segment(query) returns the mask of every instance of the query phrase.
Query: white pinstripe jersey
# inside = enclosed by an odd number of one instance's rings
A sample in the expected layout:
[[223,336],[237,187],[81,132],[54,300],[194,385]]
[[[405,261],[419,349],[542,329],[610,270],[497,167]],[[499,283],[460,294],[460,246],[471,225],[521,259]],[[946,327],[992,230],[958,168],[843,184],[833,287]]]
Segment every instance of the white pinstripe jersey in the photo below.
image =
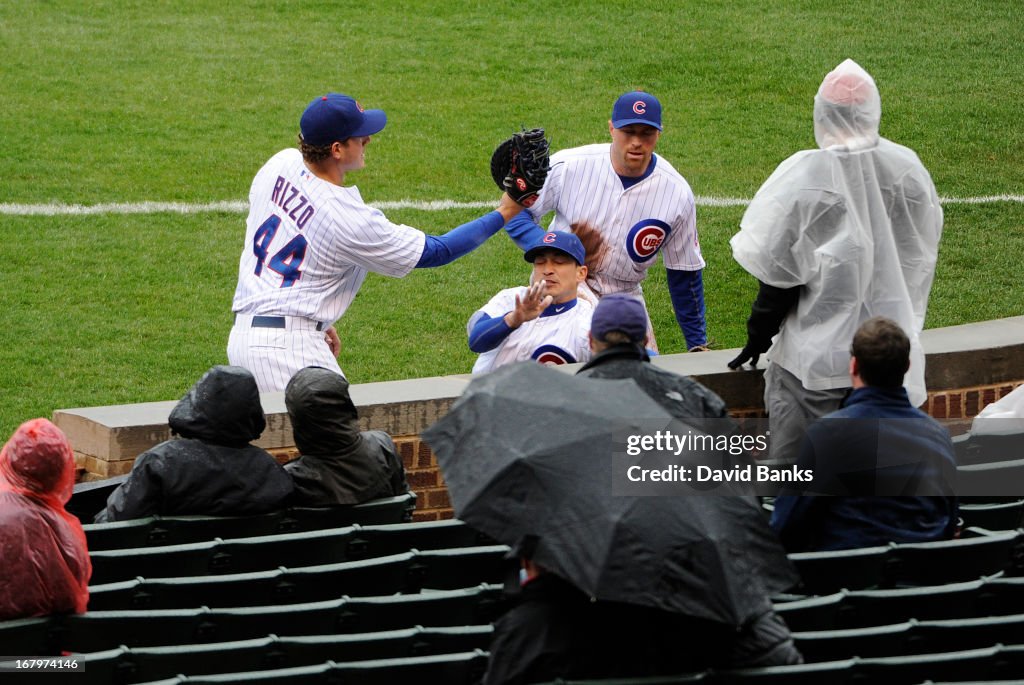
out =
[[607,246],[605,255],[588,276],[588,283],[601,295],[628,291],[640,295],[638,286],[661,252],[667,269],[697,271],[705,266],[698,242],[694,196],[687,182],[663,157],[657,156],[654,170],[645,178],[625,190],[610,161],[610,142],[562,150],[552,155],[550,172],[538,199],[529,210],[536,220],[553,211],[557,212],[548,230],[570,231],[571,224],[584,221],[601,233]]
[[388,221],[383,213],[366,205],[356,187],[340,187],[317,177],[306,168],[299,150],[290,147],[274,155],[256,175],[250,190],[246,235],[240,260],[239,278],[232,305],[233,312],[256,315],[295,316],[328,323],[336,322],[352,302],[369,271],[397,278],[408,274],[416,265],[424,250],[425,236],[420,230]]
[[[479,355],[472,371],[475,374],[487,372],[508,364],[533,359],[541,363],[554,365],[587,361],[590,359],[589,334],[593,305],[584,299],[576,299],[574,306],[569,307],[569,303],[549,306],[542,316],[524,323],[512,332],[495,348]],[[501,317],[515,308],[515,296],[525,297],[527,287],[516,287],[500,291],[480,310],[492,318]],[[568,307],[563,313],[558,311],[559,307]]]

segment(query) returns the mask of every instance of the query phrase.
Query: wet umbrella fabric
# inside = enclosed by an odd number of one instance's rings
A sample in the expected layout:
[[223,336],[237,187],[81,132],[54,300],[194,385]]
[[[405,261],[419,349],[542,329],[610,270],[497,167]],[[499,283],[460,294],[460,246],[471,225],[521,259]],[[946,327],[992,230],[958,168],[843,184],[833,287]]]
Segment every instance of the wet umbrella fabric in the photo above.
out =
[[679,433],[692,429],[671,417],[631,380],[599,380],[573,376],[529,362],[509,366],[473,380],[448,414],[422,434],[437,455],[457,516],[503,543],[511,545],[534,539],[533,560],[596,598],[650,606],[738,626],[770,609],[769,595],[792,586],[798,579],[754,498],[736,495],[644,496],[612,497],[612,453],[623,448],[624,435],[649,433],[656,426]]

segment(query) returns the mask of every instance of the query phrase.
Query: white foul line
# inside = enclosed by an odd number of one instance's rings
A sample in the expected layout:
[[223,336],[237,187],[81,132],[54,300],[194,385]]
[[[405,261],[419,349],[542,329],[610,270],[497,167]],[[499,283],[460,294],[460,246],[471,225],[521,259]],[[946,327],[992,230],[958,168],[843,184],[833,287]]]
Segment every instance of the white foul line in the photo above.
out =
[[[64,216],[110,214],[144,214],[167,213],[191,214],[202,213],[245,213],[249,207],[247,201],[217,201],[206,203],[159,202],[117,203],[106,203],[91,205],[54,203],[40,204],[0,203],[0,215],[21,216]],[[475,209],[494,208],[497,200],[468,202],[448,200],[422,201],[404,200],[374,202],[369,204],[381,210],[404,209],[427,211],[441,211],[455,209]],[[1024,195],[1000,194],[1001,195],[966,197],[940,197],[942,205],[1001,203],[1024,203]],[[751,201],[745,198],[706,196],[696,196],[697,206],[714,207],[745,206]]]

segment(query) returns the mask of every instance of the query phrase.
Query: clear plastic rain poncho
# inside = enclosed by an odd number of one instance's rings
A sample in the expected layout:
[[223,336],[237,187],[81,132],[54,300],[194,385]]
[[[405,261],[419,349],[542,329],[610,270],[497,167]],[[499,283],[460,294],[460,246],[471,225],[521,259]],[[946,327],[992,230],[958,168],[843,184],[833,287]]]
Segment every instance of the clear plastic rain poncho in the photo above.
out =
[[75,467],[71,447],[63,433],[48,420],[40,418],[21,424],[0,452],[0,620],[68,612],[85,612],[88,599],[88,581],[92,571],[84,531],[78,519],[63,508],[73,492]]
[[872,316],[886,316],[898,322],[911,339],[911,366],[904,383],[915,407],[925,402],[924,356],[919,339],[935,269],[943,215],[931,177],[913,151],[878,136],[881,109],[879,93],[871,76],[849,58],[826,76],[814,100],[814,131],[820,149],[800,151],[783,162],[760,188],[741,220],[741,229],[731,240],[735,260],[760,281],[779,288],[802,287],[797,305],[789,312],[768,354],[770,359],[800,378],[807,389],[817,390],[849,387],[849,347],[858,325]]

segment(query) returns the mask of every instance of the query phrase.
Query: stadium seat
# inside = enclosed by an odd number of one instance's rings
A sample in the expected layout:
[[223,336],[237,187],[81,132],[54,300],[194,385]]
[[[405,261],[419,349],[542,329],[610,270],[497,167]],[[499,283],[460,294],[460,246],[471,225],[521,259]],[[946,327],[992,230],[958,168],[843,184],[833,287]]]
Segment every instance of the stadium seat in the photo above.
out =
[[1024,498],[1009,502],[991,503],[970,503],[960,502],[959,513],[965,527],[976,527],[994,531],[1014,530],[1020,527],[1024,518]]
[[486,668],[487,654],[480,650],[462,653],[394,659],[370,660],[338,663],[330,662],[314,666],[193,677],[180,676],[173,679],[151,681],[146,685],[169,685],[179,683],[251,683],[272,682],[278,685],[351,682],[363,685],[393,685],[406,682],[441,683],[448,685],[472,685],[479,682]]
[[837,661],[799,664],[799,665],[763,667],[756,668],[713,671],[713,682],[717,684],[737,684],[755,683],[759,685],[821,685],[825,683],[829,685],[842,685],[850,681],[857,660],[852,659]]
[[891,547],[885,567],[886,587],[903,587],[921,585],[936,585],[970,580],[999,573],[1011,568],[1018,535],[1016,531],[1006,531],[984,536],[934,542],[896,544]]
[[90,551],[93,570],[89,583],[93,585],[102,585],[131,579],[139,576],[147,578],[204,575],[210,572],[211,558],[219,544],[217,540],[164,547],[136,548]]
[[106,611],[91,611],[78,615],[68,616],[61,622],[57,640],[60,648],[70,652],[85,653],[106,650],[122,645],[133,647],[203,643],[217,641],[219,637],[217,626],[208,619],[209,608],[191,609]]
[[800,590],[813,594],[827,594],[844,589],[863,589],[881,586],[884,581],[884,574],[889,548],[884,546],[834,551],[791,553],[787,555],[801,576]]
[[796,632],[792,636],[807,662],[826,661],[856,657],[877,657],[949,652],[992,647],[998,644],[1024,644],[1024,614],[1008,616],[991,616],[963,619],[911,621],[896,624],[844,630]]
[[996,676],[998,661],[998,670],[1016,677],[1024,676],[1018,664],[1008,663],[1001,647],[996,646],[983,649],[939,653],[870,658],[858,660],[855,673],[864,682],[882,685],[914,685],[928,679],[942,678],[950,680],[976,680]]
[[901,623],[911,619],[924,620],[936,620],[977,616],[980,597],[985,581],[978,580],[969,582],[923,587],[857,591],[848,593],[841,609],[836,615],[837,621],[835,628],[854,628]]
[[426,550],[492,545],[494,541],[458,519],[447,519],[438,521],[395,524],[389,525],[357,526],[356,531],[348,547],[349,558],[361,558],[381,556],[403,552],[411,549]]
[[911,653],[912,649],[909,645],[916,623],[909,621],[902,623],[853,629],[797,632],[793,632],[793,638],[798,649],[806,662],[820,662],[840,660],[856,657],[890,656]]
[[11,645],[50,647],[47,652],[29,650],[23,653],[97,652],[125,645],[132,648],[238,641],[262,638],[272,634],[291,637],[387,631],[423,626],[434,628],[489,625],[508,607],[500,585],[482,585],[458,590],[376,597],[344,598],[312,603],[214,609],[207,608],[148,610],[90,611],[85,614],[34,620],[39,625],[25,627],[22,621],[0,623],[0,637],[11,640]]
[[35,617],[0,621],[0,649],[4,656],[27,655],[47,656],[61,653],[59,647],[54,645],[53,634],[53,623],[55,619],[51,617]]
[[160,516],[154,517],[154,522],[149,535],[150,544],[164,546],[209,541],[219,538],[244,538],[276,534],[279,530],[283,512],[270,512],[265,514],[249,516]]
[[368,525],[396,524],[410,521],[416,504],[416,493],[409,492],[403,495],[371,501],[354,506],[317,508],[293,507],[284,512],[278,532],[296,532],[344,527],[355,524]]
[[78,483],[74,485],[72,496],[65,505],[65,509],[80,519],[83,524],[92,523],[95,515],[105,508],[108,496],[128,478],[127,474],[101,480]]
[[418,591],[423,588],[438,590],[463,588],[483,583],[501,583],[504,578],[511,562],[507,558],[509,547],[504,545],[489,545],[487,546],[418,551],[409,568],[409,591]]
[[1024,457],[1010,460],[957,466],[957,492],[965,496],[980,497],[1009,496],[1020,498],[1024,493]]
[[312,531],[227,540],[220,542],[211,559],[210,573],[242,573],[272,569],[282,566],[297,567],[338,563],[362,557],[353,557],[348,554],[348,548],[356,529],[352,527],[318,531]]
[[844,602],[848,592],[844,591],[829,595],[775,604],[773,609],[784,618],[791,631],[815,631],[836,629],[841,623],[838,616],[845,606]]
[[1002,435],[980,435],[968,433],[953,438],[957,461],[960,466],[987,463],[993,463],[1024,458],[1024,434],[1018,433]]
[[90,551],[109,550],[125,548],[137,548],[151,545],[149,536],[155,517],[150,517],[138,519],[96,524],[86,524],[82,526],[86,536],[87,546]]
[[329,660],[340,661],[398,658],[464,652],[487,648],[492,631],[491,626],[464,626],[456,628],[409,628],[400,630],[344,635],[285,637],[268,636],[264,638],[233,642],[129,649],[122,656],[122,675],[131,670],[130,682],[170,678],[178,674],[193,675],[269,670],[321,664]]

